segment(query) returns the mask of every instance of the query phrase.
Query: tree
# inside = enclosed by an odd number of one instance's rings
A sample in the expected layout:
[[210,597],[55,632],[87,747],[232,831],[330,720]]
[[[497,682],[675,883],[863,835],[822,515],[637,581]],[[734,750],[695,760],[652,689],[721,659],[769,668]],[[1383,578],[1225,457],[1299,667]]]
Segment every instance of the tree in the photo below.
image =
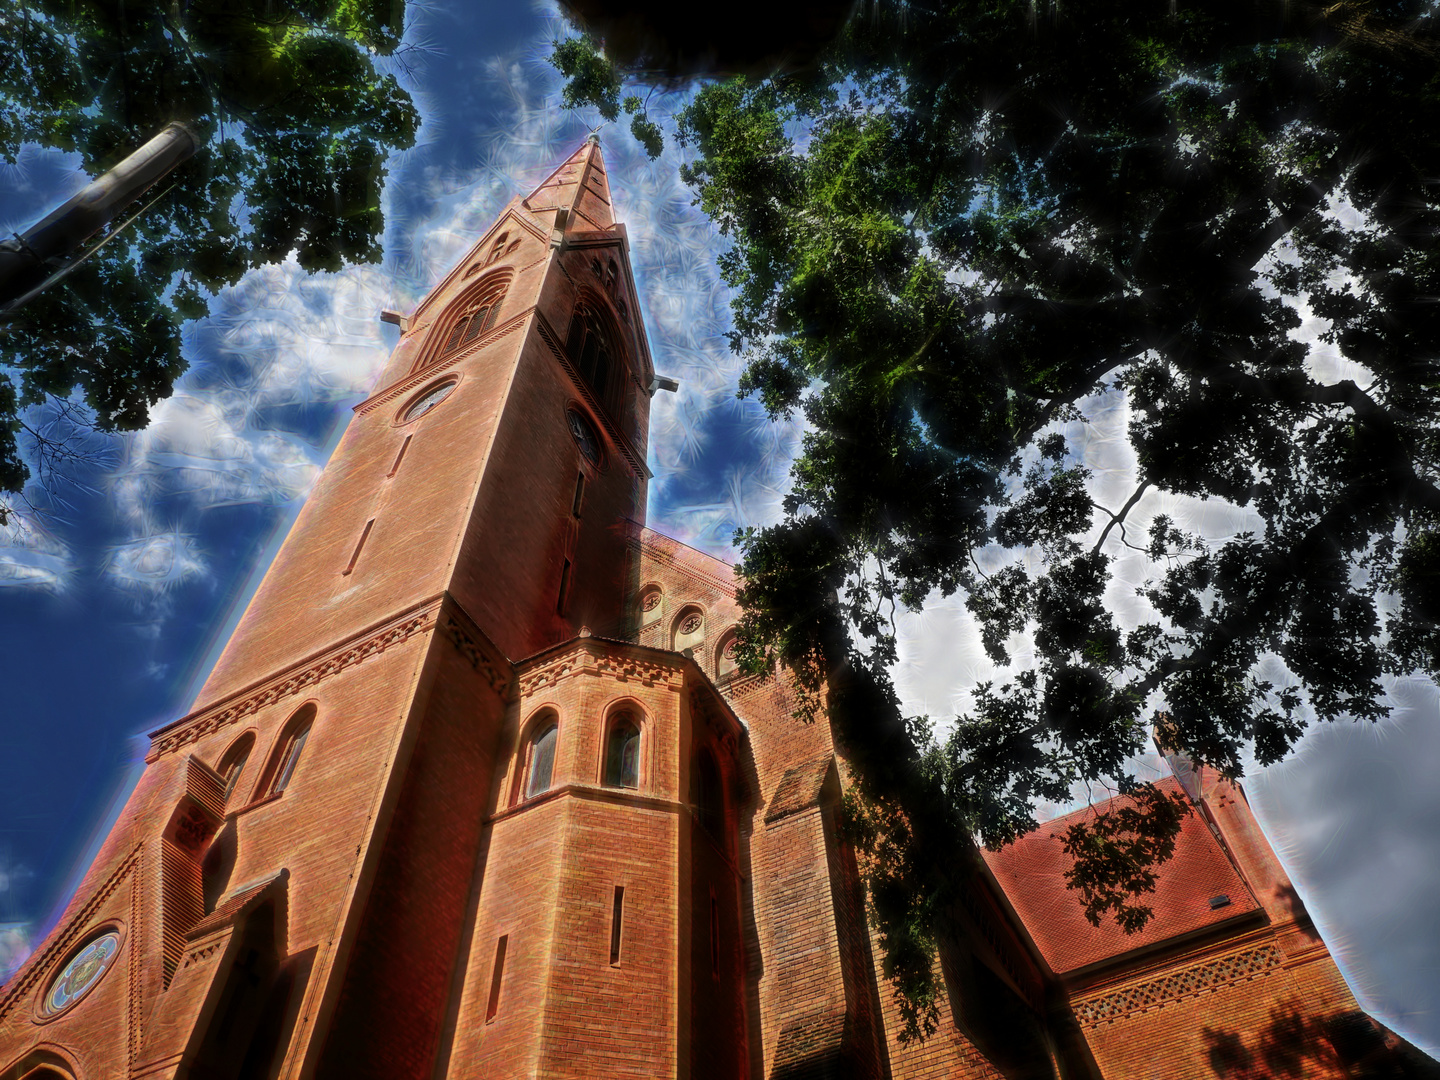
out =
[[412,145],[419,117],[408,95],[373,59],[399,46],[404,11],[402,0],[292,0],[276,3],[191,0],[186,4],[43,1],[0,9],[0,156],[13,163],[26,143],[77,153],[91,175],[107,170],[171,121],[186,121],[204,141],[200,152],[144,197],[149,205],[127,228],[0,330],[0,490],[21,491],[30,473],[17,440],[23,410],[49,399],[70,399],[77,389],[102,430],[144,427],[151,404],[167,396],[181,370],[180,326],[207,313],[209,298],[252,268],[295,255],[304,270],[329,270],[380,259],[380,191],[389,152]]
[[[1424,2],[1271,3],[967,0],[938,7],[877,8],[856,18],[813,73],[716,82],[699,90],[674,133],[697,154],[683,173],[731,246],[720,267],[734,293],[732,345],[748,357],[740,388],[778,417],[800,409],[809,422],[782,523],[741,536],[742,662],[756,671],[779,659],[802,688],[802,715],[824,705],[858,765],[851,812],[884,949],[914,1034],[934,1023],[933,934],[956,886],[942,853],[959,835],[997,846],[1034,828],[1037,799],[1063,800],[1077,781],[1113,783],[1132,801],[1066,838],[1086,914],[1141,926],[1154,866],[1170,855],[1184,806],[1137,782],[1127,764],[1150,737],[1238,777],[1248,748],[1262,764],[1282,759],[1311,720],[1379,719],[1387,713],[1381,678],[1440,667],[1440,434],[1434,421],[1440,401],[1440,138],[1431,119],[1440,100],[1436,10]],[[891,678],[897,647],[894,612],[958,593],[978,622],[988,656],[1006,665],[1017,634],[1033,640],[1035,666],[979,688],[943,744],[921,719],[902,718]],[[1124,397],[1137,483],[1122,505],[1098,505],[1084,460],[1064,432],[1087,408]],[[1256,529],[1221,540],[1187,533],[1161,515],[1138,538],[1126,517],[1148,490],[1228,502],[1253,514]],[[1153,569],[1129,624],[1115,610],[1117,554],[1143,550]],[[1307,310],[1356,377],[1327,377],[1295,335]]]

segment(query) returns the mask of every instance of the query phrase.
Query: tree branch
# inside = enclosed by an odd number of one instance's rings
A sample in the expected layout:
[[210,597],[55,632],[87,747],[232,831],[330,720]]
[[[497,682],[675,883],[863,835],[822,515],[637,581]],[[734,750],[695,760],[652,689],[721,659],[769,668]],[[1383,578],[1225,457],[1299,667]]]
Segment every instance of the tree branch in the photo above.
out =
[[1106,525],[1091,552],[1092,556],[1099,553],[1112,528],[1117,524],[1122,524],[1122,535],[1124,534],[1123,521],[1128,513],[1136,504],[1150,485],[1150,480],[1143,480],[1128,500],[1117,513],[1112,513],[1099,504],[1092,501],[1092,505],[1108,514],[1112,520]]

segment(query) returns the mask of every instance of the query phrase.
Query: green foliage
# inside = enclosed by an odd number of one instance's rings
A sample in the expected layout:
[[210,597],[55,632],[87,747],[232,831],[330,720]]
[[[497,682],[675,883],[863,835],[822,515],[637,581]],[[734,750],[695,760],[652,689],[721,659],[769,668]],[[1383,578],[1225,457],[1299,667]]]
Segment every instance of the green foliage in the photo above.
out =
[[1143,928],[1151,912],[1134,902],[1135,898],[1154,891],[1158,878],[1154,867],[1172,857],[1183,817],[1192,811],[1186,796],[1172,791],[1168,796],[1149,784],[1134,791],[1129,799],[1068,827],[1062,839],[1062,849],[1076,861],[1066,875],[1069,886],[1080,891],[1088,920],[1097,927],[1106,912],[1114,912],[1118,924],[1129,933]]
[[625,76],[604,54],[599,46],[588,36],[578,36],[555,41],[550,61],[567,80],[562,91],[562,104],[569,109],[594,107],[605,121],[616,122],[622,110],[631,117],[629,130],[653,160],[663,152],[663,133],[659,125],[649,117],[645,101],[635,94],[620,98]]
[[[1440,665],[1440,427],[1440,248],[1438,13],[1422,0],[1376,5],[1187,0],[1148,8],[1115,0],[1036,6],[1027,0],[963,1],[938,7],[866,8],[816,71],[798,76],[716,82],[699,90],[675,134],[694,154],[683,175],[732,247],[719,266],[734,295],[732,345],[748,358],[740,388],[777,416],[802,411],[808,423],[781,524],[741,534],[742,663],[753,672],[789,668],[804,719],[824,707],[855,762],[857,839],[888,964],[899,978],[911,1034],[925,1034],[935,995],[923,942],[955,893],[950,854],[970,835],[996,846],[1034,829],[1036,800],[1063,800],[1078,781],[1114,783],[1133,800],[1067,837],[1086,914],[1137,929],[1149,915],[1141,900],[1179,831],[1179,808],[1127,772],[1153,724],[1169,746],[1239,776],[1247,747],[1261,763],[1283,758],[1312,719],[1380,719],[1388,710],[1380,678]],[[1016,633],[1034,640],[1035,666],[980,688],[943,746],[910,737],[891,684],[897,610],[960,593],[991,658],[1003,664]],[[1066,426],[1124,394],[1138,487],[1124,505],[1102,505]],[[1256,530],[1227,538],[1196,537],[1157,517],[1146,541],[1125,519],[1148,491],[1226,500],[1254,514]],[[1137,627],[1123,629],[1115,611],[1117,552],[1151,559]],[[1295,334],[1304,308],[1320,319],[1320,341],[1362,374],[1340,378],[1313,364]]]
[[[1245,746],[1263,763],[1284,757],[1311,717],[1380,719],[1387,711],[1380,676],[1437,669],[1437,381],[1440,196],[1440,138],[1427,121],[1440,95],[1432,9],[1418,2],[1370,12],[1180,4],[1172,15],[1104,1],[1052,10],[1040,21],[1018,1],[861,18],[815,78],[707,86],[682,118],[678,135],[699,153],[686,170],[701,205],[734,244],[721,269],[736,295],[734,345],[750,357],[740,388],[778,415],[801,409],[809,423],[782,524],[743,536],[744,653],[757,671],[781,660],[814,702],[836,670],[874,685],[865,719],[831,715],[858,751],[860,789],[875,803],[903,806],[914,843],[973,833],[997,845],[1033,829],[1036,799],[1063,799],[1076,781],[1116,782],[1135,802],[1067,837],[1086,914],[1138,929],[1150,914],[1140,901],[1178,834],[1179,809],[1126,771],[1158,710],[1167,744],[1238,776]],[[992,658],[1003,663],[1013,634],[1031,634],[1037,666],[979,690],[943,748],[897,745],[882,711],[896,654],[893,610],[960,592]],[[1219,540],[1187,535],[1159,518],[1145,547],[1157,575],[1141,589],[1149,611],[1128,634],[1116,622],[1112,549],[1134,548],[1123,518],[1148,489],[1230,501],[1257,514],[1261,530]],[[1139,489],[1121,508],[1092,503],[1088,472],[1063,435],[1089,402],[1125,392]],[[873,896],[880,928],[905,927],[949,886],[908,870]],[[1366,373],[1364,380],[1326,379],[1308,363],[1294,296],[1324,321],[1322,340]],[[1261,675],[1267,656],[1284,663],[1288,686]]]
[[[697,152],[684,174],[732,247],[720,267],[734,294],[734,346],[748,357],[740,388],[778,416],[801,409],[809,422],[780,525],[742,534],[742,656],[750,670],[791,669],[805,718],[824,703],[857,763],[857,798],[904,815],[892,836],[880,816],[859,832],[878,926],[911,998],[910,1031],[923,1035],[933,990],[914,952],[916,913],[942,913],[954,881],[909,849],[940,851],[968,834],[999,845],[1033,829],[1035,801],[1065,799],[1075,782],[1115,782],[1133,801],[1067,835],[1086,915],[1137,930],[1150,914],[1141,900],[1178,836],[1180,807],[1127,772],[1154,721],[1168,744],[1237,777],[1247,746],[1262,763],[1283,758],[1312,719],[1379,719],[1387,712],[1381,675],[1437,671],[1440,352],[1440,207],[1436,12],[1419,0],[1387,6],[1251,6],[1184,0],[1170,12],[1103,0],[1038,10],[1021,0],[864,14],[815,76],[707,85],[681,118],[677,136]],[[893,612],[962,594],[992,661],[1006,662],[1012,635],[1032,636],[1035,667],[981,688],[943,746],[905,739],[889,675],[897,656]],[[1099,505],[1065,425],[1124,393],[1139,484],[1125,505]],[[1222,499],[1254,512],[1258,530],[1223,539],[1189,536],[1161,517],[1139,544],[1125,517],[1146,490]],[[1115,551],[1152,559],[1140,624],[1126,632],[1115,618]],[[1325,377],[1295,337],[1301,303],[1322,320],[1322,340],[1365,376]],[[1273,657],[1288,671],[1284,684],[1262,674]]]
[[389,152],[413,145],[419,117],[407,93],[374,66],[373,54],[389,54],[399,45],[404,11],[401,0],[296,0],[284,3],[193,0],[185,5],[45,2],[0,9],[0,156],[12,162],[26,143],[79,153],[85,170],[95,176],[113,166],[172,120],[186,121],[203,138],[203,148],[146,197],[175,185],[122,234],[64,280],[28,304],[1,337],[5,378],[0,379],[0,488],[19,491],[29,474],[16,443],[18,409],[79,390],[105,429],[135,429],[146,424],[150,405],[166,397],[181,370],[180,326],[206,314],[208,299],[252,268],[295,255],[303,269],[328,271],[380,259],[380,194]]

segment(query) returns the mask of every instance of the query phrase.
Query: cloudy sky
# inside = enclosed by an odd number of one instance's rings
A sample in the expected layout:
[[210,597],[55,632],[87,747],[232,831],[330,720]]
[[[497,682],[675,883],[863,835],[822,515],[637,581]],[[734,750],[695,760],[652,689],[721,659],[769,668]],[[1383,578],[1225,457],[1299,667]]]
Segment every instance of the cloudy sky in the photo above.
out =
[[[49,927],[138,775],[150,730],[182,715],[335,443],[352,404],[366,396],[396,335],[376,317],[382,308],[410,309],[478,236],[510,197],[531,188],[576,146],[599,118],[560,110],[558,77],[543,59],[560,27],[547,7],[411,2],[405,48],[392,65],[422,107],[420,145],[391,163],[384,264],[311,277],[285,264],[252,274],[187,331],[188,372],[142,434],[97,442],[95,464],[32,494],[43,510],[0,529],[0,734],[0,978]],[[1440,1047],[1440,747],[1435,687],[1416,680],[1393,685],[1394,717],[1380,726],[1339,725],[1310,734],[1290,762],[1251,775],[1245,785],[1262,822],[1364,1005],[1434,1054]],[[736,526],[775,521],[799,431],[734,398],[740,363],[726,348],[727,298],[714,266],[721,243],[678,180],[676,147],[652,164],[626,133],[609,126],[601,131],[619,217],[627,222],[657,371],[681,380],[680,393],[657,395],[652,413],[650,525],[725,558]],[[899,680],[908,709],[942,719],[965,707],[969,688],[990,671],[959,604],[938,603],[906,621]],[[83,182],[72,158],[35,152],[0,170],[0,232],[23,229]],[[1118,506],[1132,488],[1124,399],[1104,398],[1066,434],[1093,469],[1096,500]],[[1189,505],[1152,497],[1130,515],[1143,531],[1146,515],[1167,511],[1189,528],[1222,537],[1244,529],[1244,516],[1214,503]],[[1146,568],[1123,564],[1121,578],[1138,583]]]

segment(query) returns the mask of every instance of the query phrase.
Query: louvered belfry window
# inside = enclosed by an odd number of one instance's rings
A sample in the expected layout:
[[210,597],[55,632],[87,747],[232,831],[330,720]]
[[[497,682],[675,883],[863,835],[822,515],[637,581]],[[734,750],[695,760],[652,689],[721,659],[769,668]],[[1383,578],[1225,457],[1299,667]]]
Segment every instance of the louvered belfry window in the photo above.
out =
[[576,309],[567,338],[567,352],[582,378],[605,408],[613,413],[612,392],[618,380],[618,373],[613,351],[601,322],[594,312],[582,305]]

